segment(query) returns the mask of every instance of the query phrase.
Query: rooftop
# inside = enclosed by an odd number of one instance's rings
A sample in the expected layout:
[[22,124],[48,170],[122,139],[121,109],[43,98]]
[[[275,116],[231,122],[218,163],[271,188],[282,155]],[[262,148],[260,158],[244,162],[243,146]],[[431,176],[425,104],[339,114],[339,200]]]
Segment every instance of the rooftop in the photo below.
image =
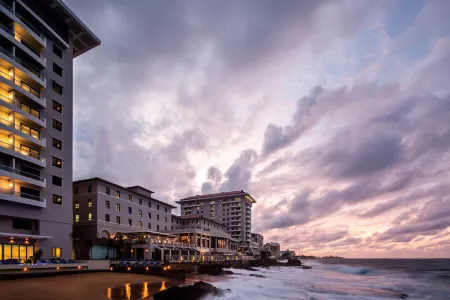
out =
[[[111,182],[99,177],[93,177],[91,178],[74,181],[73,184],[77,184],[84,183],[91,181],[100,181],[116,187],[120,188],[147,198],[155,201],[168,206],[172,208],[176,208],[176,207],[163,201],[156,199],[152,197],[149,197],[140,193],[136,192],[136,190],[133,190],[129,188],[119,185],[115,183]],[[150,190],[144,189],[145,190],[149,191]]]
[[171,216],[173,217],[185,220],[194,219],[203,219],[213,223],[215,223],[225,227],[228,227],[222,223],[209,219],[201,215],[191,214],[193,215],[185,215],[181,216],[173,215]]
[[256,202],[250,194],[241,190],[239,191],[234,191],[217,193],[200,195],[192,196],[180,199],[177,203],[188,201],[201,200],[205,199],[218,198],[232,196],[247,196],[252,203],[256,203]]

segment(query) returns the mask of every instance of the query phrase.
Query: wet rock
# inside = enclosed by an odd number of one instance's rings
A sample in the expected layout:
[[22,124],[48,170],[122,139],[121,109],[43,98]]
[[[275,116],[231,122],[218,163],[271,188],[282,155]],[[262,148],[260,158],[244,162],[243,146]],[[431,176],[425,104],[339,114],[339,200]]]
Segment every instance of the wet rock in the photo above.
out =
[[234,274],[234,272],[227,270],[223,270],[223,274],[225,275],[229,275]]
[[257,274],[250,274],[249,276],[260,278],[267,278],[265,276]]
[[252,267],[247,267],[243,269],[246,269],[244,270],[253,271],[258,271],[258,270]]
[[288,259],[287,264],[285,265],[290,266],[302,266],[302,264],[300,260],[296,259]]
[[218,296],[223,296],[226,292],[231,290],[224,290],[217,288],[210,284],[206,283],[202,281],[198,281],[192,285],[183,287],[173,286],[166,290],[157,293],[153,295],[153,300],[177,300],[181,299],[186,300],[196,300],[201,298],[207,295]]

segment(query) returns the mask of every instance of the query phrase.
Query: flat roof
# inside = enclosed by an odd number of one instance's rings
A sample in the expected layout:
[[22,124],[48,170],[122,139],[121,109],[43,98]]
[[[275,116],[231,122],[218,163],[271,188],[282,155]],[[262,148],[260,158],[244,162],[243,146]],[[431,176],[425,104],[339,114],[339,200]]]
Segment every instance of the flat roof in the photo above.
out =
[[57,15],[66,23],[73,35],[73,58],[78,56],[101,44],[100,39],[78,18],[69,8],[63,1],[59,0],[45,0],[50,6],[55,13]]
[[204,219],[210,222],[212,222],[220,225],[225,227],[229,227],[228,226],[224,224],[213,220],[205,217],[201,215],[191,214],[193,215],[185,215],[181,216],[173,215],[172,213],[172,217],[174,217],[185,220],[194,219]]
[[[149,198],[148,196],[142,194],[128,188],[115,183],[111,182],[99,177],[93,177],[91,178],[74,181],[73,184],[86,183],[84,182],[95,181],[101,181],[108,184],[128,191],[132,193],[137,194],[143,197]],[[157,199],[156,199],[150,196],[150,199],[155,201],[173,208],[177,208],[177,207]]]
[[154,193],[154,192],[141,186],[137,185],[135,186],[131,186],[126,188],[128,189],[139,188],[144,190],[150,193]]
[[234,191],[217,193],[200,195],[191,196],[189,197],[183,198],[175,202],[178,203],[185,202],[189,201],[202,200],[218,198],[230,196],[247,196],[251,199],[249,199],[252,203],[256,203],[256,202],[253,198],[248,192],[245,192],[242,190],[238,191]]

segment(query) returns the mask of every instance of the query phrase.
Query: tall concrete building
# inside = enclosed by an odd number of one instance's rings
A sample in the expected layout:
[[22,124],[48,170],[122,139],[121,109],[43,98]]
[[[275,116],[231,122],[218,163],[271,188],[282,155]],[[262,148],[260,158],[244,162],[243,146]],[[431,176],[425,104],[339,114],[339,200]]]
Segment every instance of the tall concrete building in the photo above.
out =
[[252,204],[257,203],[250,194],[242,190],[238,191],[227,192],[212,194],[198,195],[180,199],[177,203],[181,204],[181,212],[182,216],[196,214],[201,215],[208,219],[210,219],[228,226],[232,238],[237,240],[242,244],[248,244],[251,240],[251,214]]
[[73,59],[100,44],[99,40],[71,11],[61,0],[0,0],[0,259],[12,258],[22,260],[30,258],[37,249],[43,249],[43,257],[72,257],[72,242],[69,236],[72,230],[73,100]]

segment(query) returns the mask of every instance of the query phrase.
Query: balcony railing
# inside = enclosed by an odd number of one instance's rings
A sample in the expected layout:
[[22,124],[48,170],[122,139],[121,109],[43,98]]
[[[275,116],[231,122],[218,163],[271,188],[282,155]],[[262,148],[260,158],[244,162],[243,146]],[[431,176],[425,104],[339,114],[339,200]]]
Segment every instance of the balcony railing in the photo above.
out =
[[13,190],[0,189],[0,194],[4,194],[13,195],[23,198],[29,199],[41,202],[44,202],[44,199],[38,196],[25,193],[19,192],[17,192]]
[[43,38],[44,37],[40,31],[33,26],[23,17],[15,11],[13,10],[14,9],[2,0],[0,0],[0,4],[3,6],[13,14],[25,24],[31,30],[41,38]]
[[[31,127],[24,125],[26,126],[14,124],[13,122],[6,119],[0,117],[0,123],[2,123],[17,130],[30,136],[42,142],[44,142],[44,139],[42,139],[41,140],[39,131],[31,128]],[[32,130],[37,131],[37,133],[33,133]],[[25,127],[25,126],[29,128],[28,129],[26,128]]]
[[6,148],[8,149],[12,149],[16,152],[18,152],[24,155],[31,157],[40,161],[44,162],[44,158],[43,158],[38,154],[28,151],[25,150],[18,147],[16,147],[11,144],[1,141],[0,142],[0,147]]
[[0,46],[0,51],[9,57],[13,60],[17,62],[23,67],[32,73],[36,76],[41,79],[43,79],[42,75],[41,75],[39,70],[29,65],[29,64],[22,60],[17,57],[13,56],[13,54],[7,50],[1,47]]
[[38,175],[30,173],[17,169],[12,168],[8,166],[0,165],[0,170],[1,170],[13,173],[19,175],[23,176],[36,180],[43,182],[46,180],[42,177],[41,177]]

